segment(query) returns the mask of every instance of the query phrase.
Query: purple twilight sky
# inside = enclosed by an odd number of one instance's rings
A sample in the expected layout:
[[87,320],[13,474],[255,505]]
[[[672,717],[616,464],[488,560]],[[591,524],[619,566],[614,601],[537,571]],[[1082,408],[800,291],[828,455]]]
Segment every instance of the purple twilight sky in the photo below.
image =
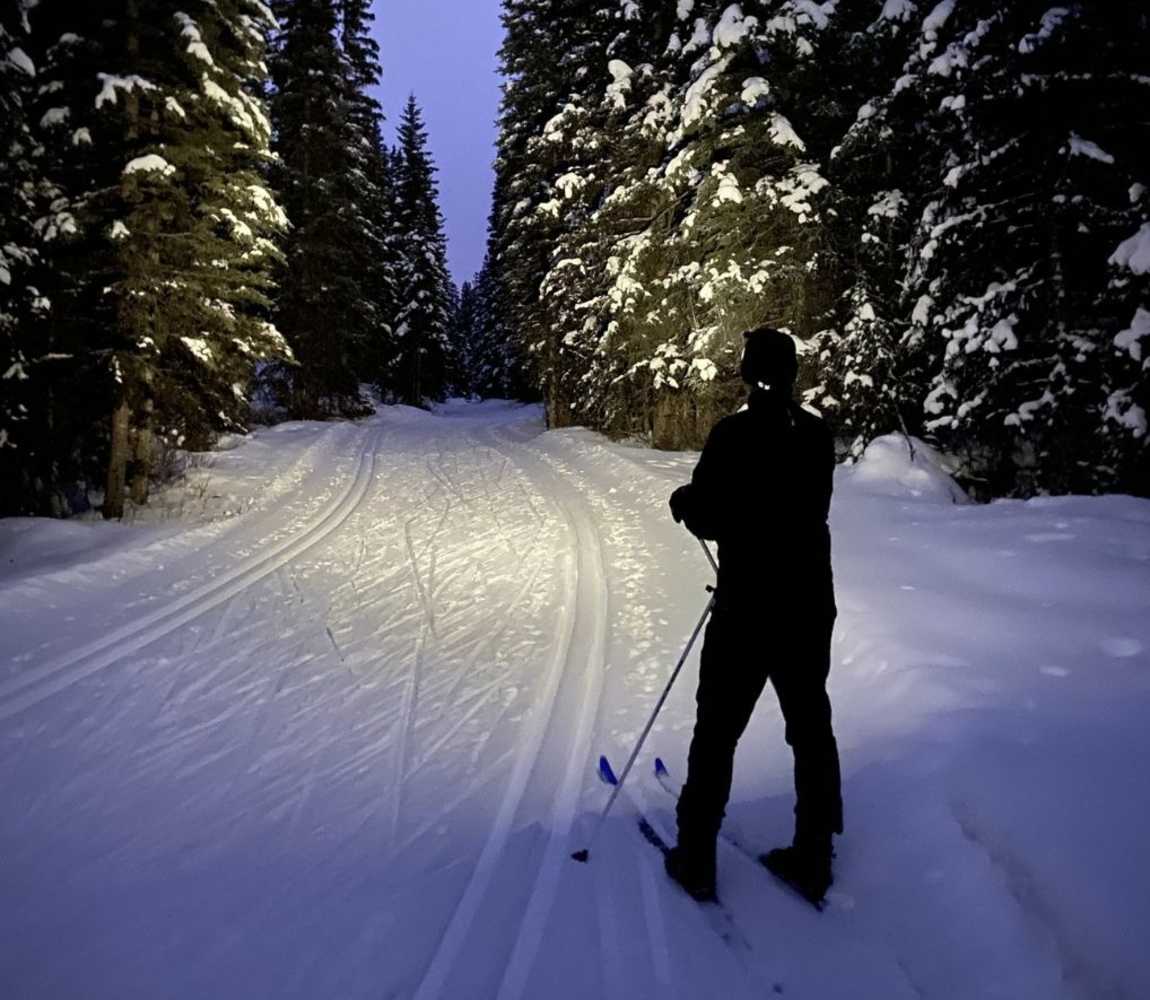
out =
[[394,142],[396,126],[408,94],[414,92],[425,113],[431,148],[438,165],[441,203],[446,220],[451,271],[458,284],[473,277],[483,262],[492,184],[496,117],[500,98],[497,52],[502,40],[499,0],[377,0],[375,34],[382,48],[383,82],[381,89],[388,141]]

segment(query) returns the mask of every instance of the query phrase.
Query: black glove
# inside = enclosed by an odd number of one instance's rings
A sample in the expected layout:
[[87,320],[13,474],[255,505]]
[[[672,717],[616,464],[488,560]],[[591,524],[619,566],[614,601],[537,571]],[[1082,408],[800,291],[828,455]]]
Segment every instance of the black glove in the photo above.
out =
[[691,487],[689,483],[676,489],[671,495],[669,504],[673,519],[677,523],[681,523],[689,514]]

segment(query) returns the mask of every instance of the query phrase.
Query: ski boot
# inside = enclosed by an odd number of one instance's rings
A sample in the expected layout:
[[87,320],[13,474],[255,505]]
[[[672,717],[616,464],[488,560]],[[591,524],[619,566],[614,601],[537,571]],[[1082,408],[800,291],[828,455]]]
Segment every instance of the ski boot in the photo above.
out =
[[715,842],[713,838],[707,842],[697,843],[693,841],[683,842],[668,851],[665,856],[665,871],[676,882],[697,902],[716,902],[716,877]]
[[832,861],[834,852],[828,840],[815,843],[796,843],[789,847],[778,848],[760,856],[759,860],[771,873],[784,882],[818,910],[822,909],[827,891],[833,883]]

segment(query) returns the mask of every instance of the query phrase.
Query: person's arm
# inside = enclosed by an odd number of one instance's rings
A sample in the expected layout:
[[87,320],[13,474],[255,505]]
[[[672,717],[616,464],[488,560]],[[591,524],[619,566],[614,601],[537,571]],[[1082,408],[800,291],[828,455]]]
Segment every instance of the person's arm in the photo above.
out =
[[704,540],[717,540],[722,517],[721,509],[724,492],[721,481],[723,462],[723,434],[720,423],[714,428],[709,436],[694,470],[690,484],[678,488],[671,497],[671,509],[676,522],[683,522],[691,533]]
[[832,497],[834,473],[836,465],[835,443],[833,433],[824,419],[821,423],[822,441],[820,442],[822,451],[820,472],[822,489],[820,497],[821,507],[824,520],[828,520]]

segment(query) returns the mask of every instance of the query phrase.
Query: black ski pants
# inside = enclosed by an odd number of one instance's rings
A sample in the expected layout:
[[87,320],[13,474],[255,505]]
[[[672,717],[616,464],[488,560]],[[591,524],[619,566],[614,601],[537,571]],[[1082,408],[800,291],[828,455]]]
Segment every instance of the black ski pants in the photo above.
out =
[[826,684],[835,611],[788,614],[732,611],[718,605],[708,626],[701,655],[696,724],[689,754],[687,779],[677,809],[680,844],[712,843],[720,827],[730,794],[735,750],[768,679],[774,687],[785,722],[785,737],[794,754],[796,843],[829,848],[831,835],[843,829],[840,768]]

